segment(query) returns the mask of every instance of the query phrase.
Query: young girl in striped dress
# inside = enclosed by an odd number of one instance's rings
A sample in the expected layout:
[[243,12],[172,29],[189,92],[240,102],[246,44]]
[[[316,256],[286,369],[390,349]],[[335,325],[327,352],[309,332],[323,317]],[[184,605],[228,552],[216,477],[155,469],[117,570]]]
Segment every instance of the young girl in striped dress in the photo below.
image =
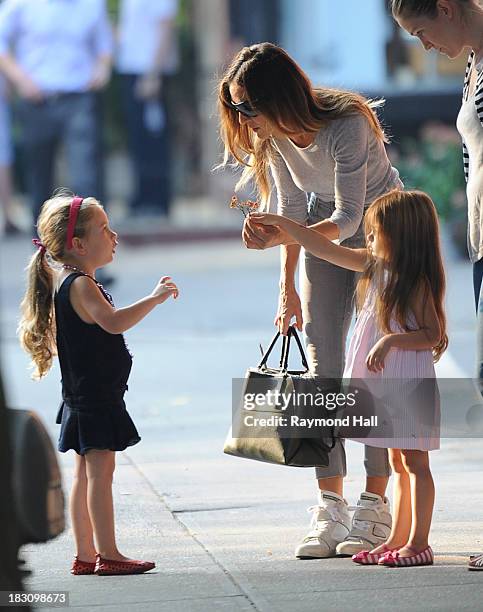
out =
[[[389,382],[394,379],[419,380],[435,378],[433,362],[437,360],[447,347],[446,323],[443,305],[445,281],[439,241],[438,217],[433,202],[423,192],[394,190],[376,200],[369,208],[364,219],[366,248],[352,249],[335,244],[318,233],[287,218],[272,214],[252,214],[253,220],[264,225],[276,225],[284,230],[310,253],[336,265],[362,273],[357,288],[358,317],[347,357],[344,378],[365,379],[370,390],[372,381]],[[396,414],[399,427],[394,421],[394,434],[389,438],[366,439],[364,443],[389,448],[391,465],[394,472],[394,517],[392,530],[386,542],[371,550],[363,551],[353,556],[353,561],[360,564],[376,564],[396,567],[433,564],[433,553],[428,541],[434,502],[434,485],[430,469],[428,451],[439,448],[439,402],[436,394],[432,403],[419,412],[409,406]]]

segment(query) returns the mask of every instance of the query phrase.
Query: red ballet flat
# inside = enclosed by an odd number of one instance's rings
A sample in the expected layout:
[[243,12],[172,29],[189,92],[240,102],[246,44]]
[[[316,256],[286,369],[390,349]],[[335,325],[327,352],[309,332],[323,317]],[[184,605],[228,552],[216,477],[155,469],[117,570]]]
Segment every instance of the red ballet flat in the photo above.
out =
[[75,556],[71,570],[72,575],[90,575],[94,574],[96,562],[89,562],[80,560],[77,556]]
[[155,568],[155,562],[134,560],[124,561],[107,559],[97,555],[94,573],[98,575],[106,576],[107,575],[121,575],[142,574]]

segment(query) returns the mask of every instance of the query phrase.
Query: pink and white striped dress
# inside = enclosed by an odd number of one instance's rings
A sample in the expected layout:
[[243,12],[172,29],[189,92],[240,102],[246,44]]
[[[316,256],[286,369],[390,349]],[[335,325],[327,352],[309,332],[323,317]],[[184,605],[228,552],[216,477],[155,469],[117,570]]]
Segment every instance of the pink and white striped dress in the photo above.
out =
[[[392,348],[386,356],[383,370],[376,373],[369,371],[366,365],[366,358],[372,348],[384,334],[379,328],[376,317],[376,289],[374,283],[370,283],[363,307],[358,316],[349,346],[344,373],[344,379],[351,379],[351,387],[365,390],[367,397],[375,398],[368,412],[377,416],[377,425],[363,431],[368,437],[347,437],[370,446],[389,448],[424,450],[438,449],[440,445],[440,405],[433,359],[431,350],[407,350]],[[418,329],[414,314],[410,313],[407,320],[410,329]],[[393,332],[406,332],[396,321],[392,319],[391,328]]]

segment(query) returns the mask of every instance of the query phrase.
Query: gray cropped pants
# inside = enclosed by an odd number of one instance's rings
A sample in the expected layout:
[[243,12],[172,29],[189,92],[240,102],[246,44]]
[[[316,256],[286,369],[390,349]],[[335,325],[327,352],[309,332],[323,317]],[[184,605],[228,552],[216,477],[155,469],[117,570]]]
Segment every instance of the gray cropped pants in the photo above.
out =
[[[314,375],[331,378],[341,378],[343,373],[346,343],[348,331],[354,311],[354,294],[356,282],[356,273],[334,265],[302,251],[300,270],[300,278],[302,310],[309,363]],[[391,473],[386,449],[366,446],[364,463],[367,476],[389,477]],[[325,468],[316,468],[316,478],[327,478],[347,475],[344,440],[338,439],[335,446],[329,455],[329,465]],[[334,209],[334,204],[323,202],[312,193],[309,202],[309,226],[330,217]],[[360,247],[364,245],[363,229],[361,226],[355,235],[343,242],[344,246]]]

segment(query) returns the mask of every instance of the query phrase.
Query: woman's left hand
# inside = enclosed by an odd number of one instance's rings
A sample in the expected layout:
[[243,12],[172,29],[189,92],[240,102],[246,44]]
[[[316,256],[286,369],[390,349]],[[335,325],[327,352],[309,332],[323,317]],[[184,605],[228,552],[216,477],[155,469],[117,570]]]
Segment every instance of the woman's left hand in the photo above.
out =
[[366,359],[366,365],[369,371],[376,373],[384,369],[384,365],[385,359],[387,355],[391,348],[391,337],[389,334],[382,337],[373,347],[369,353]]

